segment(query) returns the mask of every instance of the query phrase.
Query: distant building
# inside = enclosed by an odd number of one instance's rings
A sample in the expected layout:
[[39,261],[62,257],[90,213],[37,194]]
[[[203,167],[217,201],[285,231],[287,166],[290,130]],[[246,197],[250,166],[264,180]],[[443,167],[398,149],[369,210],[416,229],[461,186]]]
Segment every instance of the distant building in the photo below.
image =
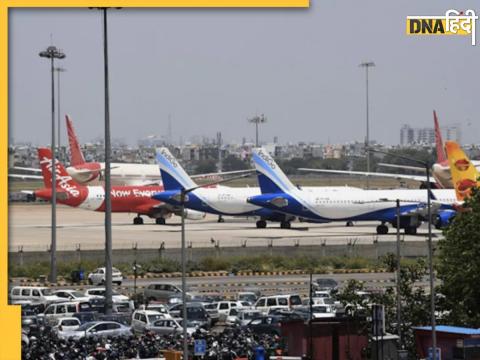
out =
[[[400,132],[400,146],[423,145],[435,145],[435,132],[434,128],[414,128],[406,124],[401,127]],[[456,124],[457,125],[449,125],[441,128],[443,140],[452,140],[461,143],[461,129],[460,125]]]
[[414,143],[415,140],[414,136],[415,132],[413,128],[408,125],[404,124],[406,125],[403,125],[400,131],[400,144],[403,146],[409,145]]

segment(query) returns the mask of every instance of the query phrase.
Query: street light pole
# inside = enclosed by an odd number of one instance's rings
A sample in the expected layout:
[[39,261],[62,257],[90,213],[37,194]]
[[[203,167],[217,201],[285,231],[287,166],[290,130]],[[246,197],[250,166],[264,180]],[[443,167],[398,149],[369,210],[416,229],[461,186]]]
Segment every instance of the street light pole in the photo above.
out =
[[[366,80],[366,132],[365,147],[367,151],[366,150],[367,171],[369,174],[370,170],[370,154],[368,150],[370,144],[369,129],[369,77],[368,79],[369,68],[375,66],[375,62],[369,61],[371,62],[364,62],[359,65],[360,67],[364,67],[365,68]],[[366,186],[368,190],[370,186],[369,177],[370,176],[367,176],[366,181]]]
[[258,129],[259,124],[261,124],[267,122],[267,118],[263,115],[265,114],[261,114],[261,116],[256,116],[252,118],[248,119],[248,122],[253,123],[255,124],[256,134],[256,146],[258,149],[259,144]]
[[436,339],[436,328],[435,305],[434,271],[433,266],[433,253],[432,230],[431,223],[432,219],[431,208],[431,192],[430,171],[431,165],[429,161],[423,161],[396,154],[374,149],[367,148],[370,153],[370,151],[384,154],[410,161],[421,165],[425,167],[427,179],[426,190],[427,188],[427,212],[428,234],[428,249],[429,271],[430,300],[430,302],[432,335],[432,360],[437,360],[436,347],[437,342]]
[[50,59],[51,75],[51,142],[52,164],[51,170],[52,176],[52,183],[51,190],[52,188],[51,205],[51,234],[50,257],[50,283],[56,283],[57,279],[56,250],[56,194],[56,162],[55,125],[55,104],[54,73],[54,58],[61,59],[66,58],[65,54],[54,46],[50,46],[45,50],[40,52],[38,56]]
[[401,286],[400,282],[401,278],[401,259],[400,236],[400,201],[398,198],[396,201],[396,235],[397,239],[396,240],[396,255],[397,259],[396,268],[396,286],[397,308],[397,329],[399,340],[399,348],[403,350],[402,337],[402,331],[401,326],[402,322],[401,309]]
[[181,219],[181,262],[182,274],[181,278],[182,290],[182,316],[183,338],[183,359],[188,360],[187,320],[186,291],[187,293],[186,276],[186,254],[185,231],[185,202],[188,201],[188,193],[202,187],[207,187],[250,176],[252,174],[244,174],[242,175],[200,185],[187,189],[181,189],[179,200],[175,195],[176,201],[180,201]]
[[67,70],[64,68],[60,67],[56,67],[55,70],[57,73],[57,134],[58,144],[59,160],[63,162],[65,160],[62,153],[61,144],[61,120],[60,101],[60,96],[61,92],[60,87],[61,82],[60,81],[60,76],[61,72],[65,72]]

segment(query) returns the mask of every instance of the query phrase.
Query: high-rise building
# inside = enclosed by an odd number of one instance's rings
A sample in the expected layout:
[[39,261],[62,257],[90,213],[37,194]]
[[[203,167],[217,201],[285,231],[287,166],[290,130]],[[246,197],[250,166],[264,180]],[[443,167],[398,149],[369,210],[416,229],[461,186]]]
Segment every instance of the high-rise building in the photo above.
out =
[[414,129],[408,125],[404,124],[406,125],[403,125],[400,131],[400,144],[404,146],[404,145],[408,145],[413,144],[415,140],[414,135]]

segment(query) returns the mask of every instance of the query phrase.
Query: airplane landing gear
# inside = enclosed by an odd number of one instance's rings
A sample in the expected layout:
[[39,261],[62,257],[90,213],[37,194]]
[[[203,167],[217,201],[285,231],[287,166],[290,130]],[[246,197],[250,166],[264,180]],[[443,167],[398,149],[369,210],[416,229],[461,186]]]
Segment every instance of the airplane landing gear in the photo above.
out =
[[347,221],[346,223],[346,227],[350,227],[354,226],[353,222],[351,221]]
[[166,219],[162,217],[158,218],[156,218],[155,221],[156,224],[159,225],[165,225],[166,221]]
[[218,218],[217,222],[220,223],[224,223],[225,221],[223,217],[221,216],[223,215],[219,215]]
[[281,221],[280,226],[283,229],[290,229],[291,227],[291,223],[288,221]]
[[140,215],[136,215],[138,216],[133,219],[133,224],[136,225],[142,225],[144,223],[143,219]]
[[382,235],[383,235],[387,234],[389,230],[388,226],[384,225],[386,224],[380,224],[382,225],[378,225],[376,229],[377,233],[377,234]]
[[259,228],[266,228],[267,224],[268,223],[264,220],[258,220],[256,223],[256,227]]

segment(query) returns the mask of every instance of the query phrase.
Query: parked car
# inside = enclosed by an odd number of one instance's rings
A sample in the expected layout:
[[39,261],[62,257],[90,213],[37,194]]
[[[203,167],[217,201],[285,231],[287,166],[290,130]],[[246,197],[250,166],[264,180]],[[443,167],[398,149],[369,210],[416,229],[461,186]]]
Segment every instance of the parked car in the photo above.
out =
[[140,305],[138,309],[139,310],[153,310],[158,312],[162,314],[166,318],[171,318],[170,314],[169,314],[167,306],[164,304],[155,302],[151,302],[145,305]]
[[116,322],[106,321],[101,321],[97,322],[92,322],[86,323],[80,326],[77,330],[71,331],[65,331],[58,335],[63,338],[68,338],[79,339],[85,337],[90,337],[94,336],[99,337],[103,337],[110,336],[108,337],[123,336],[133,336],[133,334],[130,327],[121,324]]
[[239,301],[222,301],[215,303],[217,307],[217,310],[220,316],[222,315],[226,315],[228,314],[230,309],[235,308],[239,308],[243,307],[243,304]]
[[223,314],[221,315],[221,319],[222,321],[222,316],[224,316],[224,320],[225,324],[230,325],[235,325],[240,324],[240,320],[238,316],[239,314],[239,309],[235,308],[231,308],[228,312],[227,314]]
[[[176,319],[173,318],[169,319],[161,319],[156,321],[152,324],[147,326],[144,331],[154,332],[161,335],[167,335],[175,333],[181,334],[183,331],[181,319]],[[197,329],[196,327],[187,327],[187,334],[192,335]]]
[[245,291],[243,292],[238,292],[237,295],[237,299],[238,301],[247,302],[251,305],[252,305],[257,301],[258,297],[256,293],[254,292],[249,292]]
[[74,290],[64,289],[62,290],[57,290],[52,292],[52,294],[57,296],[60,298],[64,301],[88,301],[89,297],[85,296],[85,294],[77,290]]
[[59,318],[72,317],[76,313],[87,312],[91,312],[92,310],[91,306],[89,302],[81,302],[78,301],[74,302],[70,302],[58,303],[50,304],[46,309],[43,315],[48,322],[54,323],[55,319]]
[[46,287],[32,286],[16,286],[11,289],[10,296],[12,304],[17,304],[40,303],[46,305],[56,302],[61,302],[65,300],[53,295],[51,289]]
[[238,314],[238,318],[241,325],[244,326],[248,324],[251,320],[256,319],[262,317],[262,313],[258,310],[252,309],[239,309]]
[[285,318],[281,316],[265,316],[260,318],[256,318],[250,321],[246,326],[254,332],[254,333],[263,335],[264,334],[272,335],[281,336],[281,321]]
[[[189,322],[188,327],[196,327],[209,328],[211,325],[211,320],[207,312],[202,304],[193,302],[195,303],[187,303],[186,308],[187,314],[187,318]],[[170,316],[177,318],[181,318],[183,314],[183,304],[174,304],[169,310]]]
[[220,315],[217,308],[217,303],[204,303],[204,307],[208,314],[211,320],[212,325],[214,325],[220,319]]
[[52,330],[58,333],[60,332],[67,331],[73,331],[77,329],[81,326],[81,323],[79,319],[75,317],[66,317],[62,318],[58,318],[54,324],[52,324]]
[[322,291],[327,291],[331,293],[333,292],[334,293],[338,291],[339,284],[338,283],[335,279],[329,278],[316,278],[314,286],[315,286],[315,290]]
[[155,301],[169,304],[173,302],[177,302],[181,301],[182,294],[182,290],[178,287],[174,285],[170,284],[162,283],[155,283],[147,286],[147,287],[144,291],[144,297],[148,302]]
[[146,327],[152,324],[157,320],[164,319],[165,317],[164,315],[156,311],[152,310],[137,310],[133,313],[131,322],[132,330],[137,333],[141,333],[145,332]]
[[[105,288],[90,288],[85,291],[85,297],[86,295],[89,299],[96,298],[105,298]],[[112,293],[112,301],[115,302],[121,302],[130,301],[130,299],[126,296],[119,293],[113,290]]]
[[292,295],[280,295],[261,297],[255,304],[255,309],[259,310],[265,314],[268,314],[271,309],[291,309],[298,306],[302,306],[302,301],[299,295],[294,294]]
[[[96,268],[93,272],[89,273],[87,278],[89,283],[91,284],[98,285],[102,285],[105,283],[106,269],[105,267]],[[112,270],[112,282],[118,285],[121,285],[123,278],[122,273],[117,269],[113,267]]]

